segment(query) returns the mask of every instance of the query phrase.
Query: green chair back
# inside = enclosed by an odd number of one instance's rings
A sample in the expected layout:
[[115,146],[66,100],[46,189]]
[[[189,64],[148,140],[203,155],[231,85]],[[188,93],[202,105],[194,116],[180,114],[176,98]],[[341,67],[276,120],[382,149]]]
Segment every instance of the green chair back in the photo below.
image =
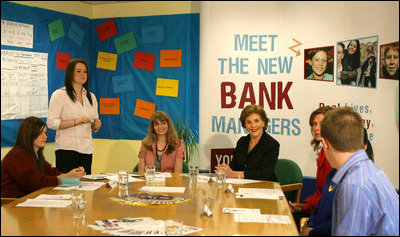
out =
[[[189,170],[188,165],[184,160],[183,162],[182,169],[183,173],[189,173]],[[139,163],[133,168],[133,172],[138,172],[138,169]]]
[[[287,159],[286,159],[281,158],[277,160],[277,163],[275,167],[275,173],[279,181],[280,185],[284,185],[296,183],[303,183],[303,177],[302,172],[300,168],[294,161]],[[290,201],[295,202],[296,198],[296,191],[289,191],[284,193],[288,201]]]

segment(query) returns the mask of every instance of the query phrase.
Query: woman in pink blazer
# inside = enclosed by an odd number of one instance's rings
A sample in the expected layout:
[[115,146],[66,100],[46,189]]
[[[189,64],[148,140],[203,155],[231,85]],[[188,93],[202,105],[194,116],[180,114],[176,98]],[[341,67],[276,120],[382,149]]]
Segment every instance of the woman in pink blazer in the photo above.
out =
[[147,136],[143,139],[139,153],[139,172],[144,172],[147,165],[153,165],[156,167],[156,171],[163,172],[169,172],[182,173],[182,163],[185,157],[185,149],[184,142],[178,138],[172,121],[166,112],[162,111],[156,111],[152,116],[149,124]]

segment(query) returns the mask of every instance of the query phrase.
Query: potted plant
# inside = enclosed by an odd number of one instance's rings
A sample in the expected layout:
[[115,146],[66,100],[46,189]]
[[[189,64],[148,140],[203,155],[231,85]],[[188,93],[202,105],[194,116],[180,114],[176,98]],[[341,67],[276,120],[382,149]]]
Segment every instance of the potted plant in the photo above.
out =
[[185,148],[186,156],[185,160],[188,165],[199,165],[198,152],[198,145],[196,142],[196,137],[198,137],[198,132],[192,129],[191,129],[186,120],[183,121],[176,118],[175,117],[176,122],[175,126],[178,138],[184,141],[185,145]]

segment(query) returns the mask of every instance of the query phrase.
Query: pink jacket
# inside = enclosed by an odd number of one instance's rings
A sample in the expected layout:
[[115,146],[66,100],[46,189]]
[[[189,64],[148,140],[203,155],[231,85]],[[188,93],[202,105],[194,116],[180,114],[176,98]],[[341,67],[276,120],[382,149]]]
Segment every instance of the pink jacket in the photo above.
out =
[[[183,160],[185,157],[185,148],[183,140],[179,140],[177,146],[177,148],[172,152],[168,154],[164,151],[161,161],[161,172],[174,172],[174,170],[175,162],[176,158],[180,158]],[[140,158],[144,158],[145,164],[146,165],[155,165],[156,151],[156,143],[155,141],[152,145],[152,150],[148,150],[144,145],[142,142],[138,157]],[[166,149],[167,151],[168,147],[167,145]]]

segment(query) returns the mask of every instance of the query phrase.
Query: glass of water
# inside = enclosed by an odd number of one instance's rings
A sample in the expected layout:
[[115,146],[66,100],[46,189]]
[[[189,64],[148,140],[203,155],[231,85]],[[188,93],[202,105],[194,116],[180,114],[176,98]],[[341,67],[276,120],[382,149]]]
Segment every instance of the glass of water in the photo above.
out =
[[183,224],[182,220],[176,219],[170,219],[165,221],[165,232],[166,236],[182,236],[182,230]]
[[199,172],[199,167],[196,165],[189,165],[189,177],[192,178],[197,178],[197,176]]
[[118,172],[118,181],[119,189],[125,190],[128,189],[128,177],[129,179],[128,172],[126,171],[122,170]]
[[146,165],[145,168],[145,174],[146,182],[150,183],[154,182],[155,170],[155,166],[153,165]]
[[222,169],[217,169],[216,171],[215,169],[216,178],[216,182],[218,186],[223,186],[225,184],[226,180],[226,170]]
[[85,193],[84,193],[77,191],[78,192],[73,192],[71,195],[72,203],[73,217],[76,218],[85,218],[85,211],[87,202]]

